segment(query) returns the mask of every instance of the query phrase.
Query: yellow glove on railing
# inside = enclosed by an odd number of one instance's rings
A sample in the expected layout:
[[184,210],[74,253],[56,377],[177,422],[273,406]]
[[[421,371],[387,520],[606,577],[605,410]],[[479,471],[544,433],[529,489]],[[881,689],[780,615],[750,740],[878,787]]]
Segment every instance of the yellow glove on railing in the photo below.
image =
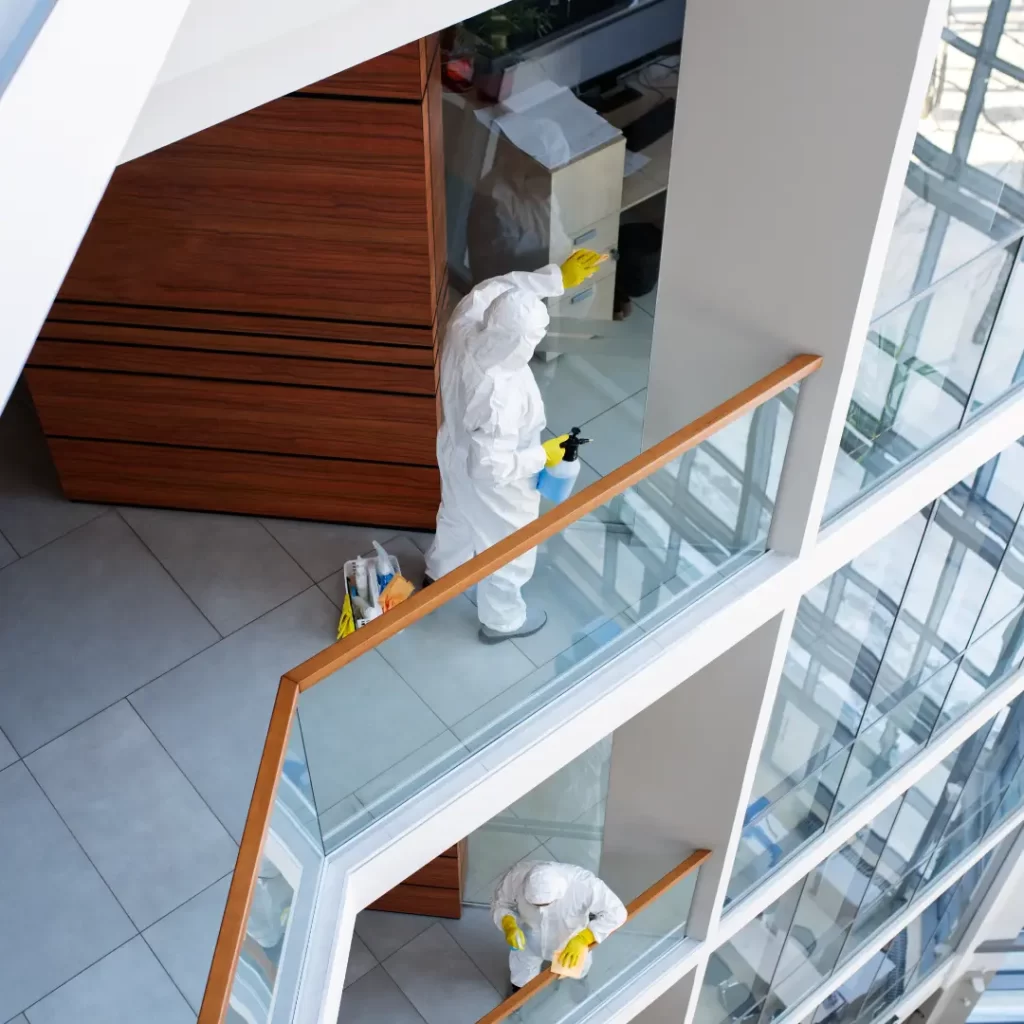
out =
[[501,925],[507,943],[512,949],[519,950],[525,949],[526,943],[525,935],[518,925],[515,918],[511,915],[507,915],[502,918]]
[[542,446],[547,456],[546,467],[552,467],[563,461],[565,453],[565,449],[560,446],[569,438],[569,434],[564,434],[544,442]]
[[607,254],[603,254],[587,249],[579,249],[572,253],[569,257],[561,266],[563,285],[566,290],[572,289],[590,277],[607,258]]
[[580,963],[587,950],[596,940],[591,930],[588,928],[583,930],[569,940],[566,944],[559,959],[559,963],[564,967],[574,968]]

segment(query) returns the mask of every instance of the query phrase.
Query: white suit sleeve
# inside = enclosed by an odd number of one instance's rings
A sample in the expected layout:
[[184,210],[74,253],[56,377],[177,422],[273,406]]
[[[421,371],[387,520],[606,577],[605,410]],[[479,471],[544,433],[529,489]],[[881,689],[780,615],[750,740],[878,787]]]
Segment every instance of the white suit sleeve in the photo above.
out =
[[473,479],[499,485],[510,483],[537,475],[546,463],[546,454],[542,446],[538,445],[523,449],[518,448],[519,438],[518,431],[513,434],[502,431],[489,424],[472,432],[470,436],[469,473]]
[[507,914],[516,917],[517,898],[525,873],[518,865],[505,874],[494,893],[491,903],[492,918],[497,928],[502,929],[502,920]]
[[565,290],[563,285],[561,267],[557,264],[550,264],[535,272],[514,271],[495,279],[493,283],[506,283],[511,287],[525,291],[543,298],[563,296]]
[[495,395],[492,381],[487,389],[482,391],[468,410],[466,426],[469,430],[468,467],[470,478],[495,485],[507,484],[537,475],[546,463],[546,454],[541,444],[519,449],[521,414],[514,404],[510,408]]
[[624,923],[627,917],[627,911],[622,902],[608,886],[600,879],[588,872],[590,876],[586,881],[590,888],[590,913],[593,917],[588,926],[598,943],[603,942],[605,938]]

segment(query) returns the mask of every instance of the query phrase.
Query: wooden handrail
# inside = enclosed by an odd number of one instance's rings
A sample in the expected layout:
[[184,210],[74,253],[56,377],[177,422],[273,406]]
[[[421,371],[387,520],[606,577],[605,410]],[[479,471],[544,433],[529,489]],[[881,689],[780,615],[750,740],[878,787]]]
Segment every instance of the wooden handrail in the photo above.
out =
[[[711,856],[711,850],[699,849],[665,875],[627,905],[627,922],[649,906],[686,876],[696,869]],[[496,1024],[505,1020],[528,1002],[531,998],[559,978],[549,968],[532,979],[487,1014],[478,1020],[476,1024]]]
[[[820,356],[800,355],[625,464],[539,517],[536,521],[478,555],[425,590],[420,590],[394,611],[375,620],[286,673],[281,679],[269,726],[197,1024],[221,1024],[226,1016],[234,973],[241,950],[278,781],[283,766],[291,723],[300,694],[464,591],[510,561],[534,547],[817,370],[823,361]],[[631,907],[646,899],[649,903],[710,855],[708,851],[698,851],[634,901]],[[548,984],[533,978],[513,999]]]
[[822,363],[821,356],[799,355],[627,463],[582,490],[449,573],[428,588],[419,591],[387,615],[381,616],[302,663],[287,675],[303,692],[449,601],[515,559],[718,432],[736,420],[816,371]]
[[298,687],[285,676],[280,682],[271,717],[217,940],[197,1024],[221,1024],[226,1018],[235,971],[242,947],[279,778],[284,764],[290,730],[298,698]]

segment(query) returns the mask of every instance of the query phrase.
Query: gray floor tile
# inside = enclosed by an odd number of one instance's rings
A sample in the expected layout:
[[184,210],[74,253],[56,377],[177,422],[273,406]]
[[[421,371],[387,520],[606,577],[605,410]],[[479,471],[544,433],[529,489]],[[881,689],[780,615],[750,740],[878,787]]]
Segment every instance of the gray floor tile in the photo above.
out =
[[118,703],[28,757],[26,764],[139,929],[144,928],[177,907],[232,869],[237,851],[233,841],[127,701]]
[[229,876],[211,886],[157,922],[144,932],[144,937],[162,965],[197,1013],[200,1007],[231,880]]
[[287,551],[317,583],[341,569],[345,561],[364,554],[371,549],[373,540],[385,544],[398,532],[393,529],[276,519],[265,519],[261,521]]
[[256,518],[154,509],[126,509],[120,513],[153,553],[220,632],[226,635],[245,625],[307,588],[312,581]]
[[186,659],[217,639],[217,633],[120,518],[109,513],[6,568],[0,575],[0,649],[5,652],[0,677],[5,699],[0,704],[0,726],[16,749],[24,755]]
[[353,934],[345,978],[344,987],[348,988],[371,970],[378,966],[378,962],[365,944],[357,935]]
[[382,967],[376,967],[345,990],[338,1019],[338,1024],[407,1024],[424,1024],[423,1019],[399,988]]
[[338,612],[317,588],[313,587],[132,695],[132,703],[236,840],[240,839],[271,712],[281,675],[325,647],[334,639]]
[[0,1019],[7,1020],[134,935],[134,927],[25,767],[16,763],[0,773],[0,905],[3,909],[0,948]]
[[443,724],[423,701],[376,651],[370,651],[300,696],[298,712],[312,787],[318,807],[328,808],[354,792],[443,732]]
[[502,1001],[497,992],[445,928],[439,922],[385,960],[383,966],[428,1024],[473,1024]]
[[18,755],[2,732],[0,732],[0,771],[18,759]]
[[19,557],[17,553],[0,533],[0,568],[1,568],[14,561]]
[[489,909],[478,907],[463,907],[461,920],[444,920],[443,926],[455,939],[499,994],[504,994],[510,982],[509,961],[509,949],[502,934],[496,927]]
[[101,514],[105,510],[103,506],[69,502],[63,495],[41,429],[26,393],[15,393],[0,417],[0,530],[18,554],[25,555]]
[[404,914],[367,910],[363,910],[356,918],[355,931],[378,961],[382,961],[427,929],[440,920],[431,916]]
[[535,665],[514,644],[486,645],[479,641],[480,624],[475,607],[464,595],[460,595],[383,643],[377,650],[447,725],[458,721],[531,672]]
[[141,937],[136,937],[25,1011],[30,1024],[171,1024],[194,1024],[195,1017],[182,995],[175,987]]

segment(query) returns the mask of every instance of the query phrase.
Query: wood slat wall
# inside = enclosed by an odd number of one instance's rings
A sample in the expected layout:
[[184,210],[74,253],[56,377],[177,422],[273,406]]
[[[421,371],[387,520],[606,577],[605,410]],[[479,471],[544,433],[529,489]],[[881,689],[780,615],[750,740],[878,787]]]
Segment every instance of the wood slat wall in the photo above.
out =
[[26,374],[66,492],[74,498],[432,528],[440,490],[436,462],[438,339],[443,327],[446,264],[443,155],[440,127],[440,76],[436,36],[410,44],[117,168],[37,344]]

